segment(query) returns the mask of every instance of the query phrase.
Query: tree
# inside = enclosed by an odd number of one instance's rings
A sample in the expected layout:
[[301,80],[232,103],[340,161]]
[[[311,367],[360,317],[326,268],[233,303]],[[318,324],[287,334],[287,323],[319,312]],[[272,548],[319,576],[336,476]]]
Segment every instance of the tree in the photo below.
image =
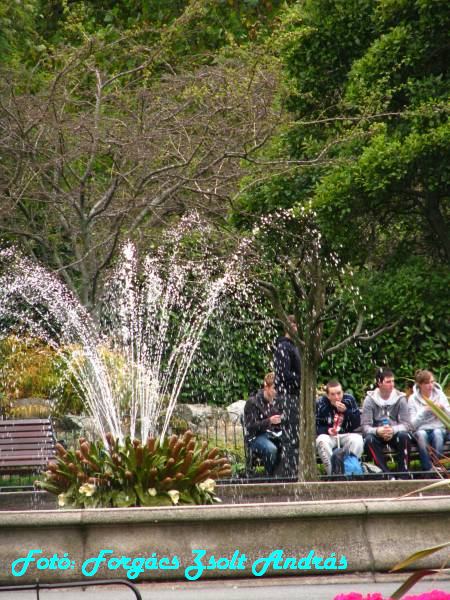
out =
[[[449,12],[446,2],[427,0],[401,2],[360,0],[345,2],[305,0],[286,11],[276,44],[285,68],[286,103],[295,121],[279,141],[286,160],[293,166],[287,178],[274,177],[255,187],[240,199],[234,221],[247,227],[255,214],[269,214],[277,206],[312,209],[317,211],[316,223],[330,248],[339,254],[343,262],[353,266],[354,276],[365,280],[365,298],[374,292],[373,280],[378,270],[392,274],[392,296],[406,288],[413,262],[403,271],[402,262],[413,254],[426,256],[427,269],[432,269],[436,261],[448,264],[449,214],[448,43]],[[268,283],[264,286],[286,328],[285,312],[297,313],[302,335],[296,342],[303,348],[305,377],[302,402],[302,422],[307,448],[302,450],[303,472],[313,477],[313,428],[312,405],[304,406],[306,398],[312,403],[314,391],[309,382],[314,382],[321,362],[345,347],[347,340],[356,342],[383,332],[392,310],[386,296],[375,302],[378,321],[371,332],[364,333],[361,318],[365,311],[352,309],[354,323],[347,336],[341,337],[345,317],[341,312],[346,282],[344,275],[322,263],[322,255],[302,264],[292,242],[271,255],[273,264],[278,265],[279,279],[273,283],[274,273],[267,274]],[[408,333],[408,339],[416,338],[422,321],[418,310],[416,323]],[[435,349],[443,349],[437,328],[429,333],[436,340]],[[307,249],[313,252],[315,241],[302,233]],[[397,340],[388,340],[389,354],[402,343]],[[442,363],[446,360],[446,352],[440,352]]]
[[0,232],[11,242],[19,241],[24,248],[50,268],[58,271],[70,288],[91,311],[96,307],[104,271],[109,267],[122,240],[126,237],[145,238],[150,228],[159,229],[163,223],[194,207],[210,214],[224,214],[249,161],[265,142],[280,119],[280,113],[271,106],[277,78],[273,63],[259,56],[229,56],[191,72],[169,72],[157,79],[150,76],[159,48],[141,48],[143,55],[139,65],[121,72],[109,72],[106,57],[117,50],[118,42],[107,45],[90,40],[82,49],[70,52],[44,89],[34,94],[32,87],[18,94],[16,81],[5,82],[2,92],[2,173],[0,183]]
[[291,153],[298,157],[309,157],[320,145],[333,147],[334,162],[319,174],[319,181],[309,190],[323,227],[345,246],[349,259],[362,263],[368,259],[379,264],[403,258],[411,250],[448,263],[450,259],[449,167],[448,82],[448,32],[450,21],[447,1],[439,0],[414,0],[402,2],[354,0],[348,3],[320,1],[299,3],[289,14],[281,50],[293,90],[287,100],[298,121],[289,136]]
[[[312,212],[303,210],[293,211],[280,211],[262,219],[254,231],[254,242],[252,247],[255,251],[257,284],[271,303],[276,315],[300,350],[301,360],[300,422],[299,433],[300,450],[299,455],[299,481],[309,481],[317,479],[315,441],[316,436],[315,407],[318,368],[324,359],[344,347],[357,341],[369,341],[393,327],[397,323],[387,323],[370,331],[364,328],[365,307],[358,289],[353,283],[353,274],[350,268],[341,262],[320,232],[315,223],[316,217]],[[289,324],[288,313],[295,314],[299,330],[295,332]]]

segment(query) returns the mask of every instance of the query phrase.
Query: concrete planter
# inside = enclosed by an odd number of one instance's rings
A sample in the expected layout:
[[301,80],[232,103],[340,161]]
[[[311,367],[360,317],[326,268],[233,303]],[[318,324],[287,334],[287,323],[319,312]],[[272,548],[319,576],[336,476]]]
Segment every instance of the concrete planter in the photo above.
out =
[[[397,562],[423,547],[446,542],[450,528],[450,497],[436,496],[432,498],[359,500],[334,500],[318,502],[294,502],[196,507],[148,508],[95,510],[47,510],[23,512],[13,511],[0,512],[0,583],[25,583],[35,581],[38,576],[41,581],[67,581],[83,578],[82,565],[87,560],[98,556],[102,549],[113,550],[107,557],[151,557],[154,552],[157,559],[177,557],[179,566],[172,570],[155,569],[143,571],[139,580],[179,580],[185,578],[185,569],[193,564],[197,549],[207,550],[203,562],[207,563],[211,555],[229,560],[245,555],[244,568],[239,570],[213,568],[202,573],[201,578],[253,576],[252,567],[259,558],[259,571],[267,565],[266,575],[301,575],[341,573],[360,571],[387,571]],[[330,557],[334,552],[338,563],[342,556],[346,556],[347,570],[283,568],[274,569],[273,561],[263,560],[276,550],[282,551],[282,563],[286,557],[294,557],[296,561],[314,551],[314,556]],[[68,555],[71,565],[67,570],[36,570],[36,562],[31,563],[26,573],[19,577],[12,577],[11,563],[33,549],[43,551],[34,558]],[[103,562],[94,577],[102,578],[127,576],[125,569],[109,570]],[[422,561],[420,566],[439,567],[448,552],[442,551]]]

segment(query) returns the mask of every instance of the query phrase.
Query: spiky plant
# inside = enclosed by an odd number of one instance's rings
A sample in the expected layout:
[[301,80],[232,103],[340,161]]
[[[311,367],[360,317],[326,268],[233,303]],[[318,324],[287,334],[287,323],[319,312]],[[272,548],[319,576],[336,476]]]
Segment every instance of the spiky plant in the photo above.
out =
[[231,474],[231,468],[227,458],[221,457],[218,448],[209,449],[206,441],[199,442],[190,430],[179,436],[173,435],[163,441],[157,438],[148,438],[145,443],[127,438],[122,446],[111,434],[107,434],[107,447],[102,441],[90,442],[83,438],[79,439],[79,449],[67,450],[57,443],[57,461],[49,464],[42,480],[36,482],[37,486],[58,496],[58,505],[74,508],[149,506],[181,504],[209,504],[220,500],[214,494],[215,483],[217,479]]

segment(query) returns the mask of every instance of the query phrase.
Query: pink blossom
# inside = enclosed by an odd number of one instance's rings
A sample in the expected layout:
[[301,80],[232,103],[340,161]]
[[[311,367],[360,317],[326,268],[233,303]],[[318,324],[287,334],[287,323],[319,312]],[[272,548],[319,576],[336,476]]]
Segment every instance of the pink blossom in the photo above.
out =
[[405,596],[402,600],[450,600],[450,593],[439,590],[433,590],[430,592],[426,592],[416,595]]
[[[339,594],[335,596],[334,600],[391,600],[388,598],[384,599],[382,595],[378,593],[369,593],[366,597],[359,593],[351,592],[347,594]],[[431,600],[442,600],[440,599],[433,599]]]
[[[416,595],[411,595],[403,597],[402,600],[450,600],[450,593],[439,590],[434,590],[430,592],[424,592],[420,594]],[[335,596],[334,600],[391,600],[388,598],[384,599],[382,595],[378,593],[369,593],[367,596],[363,596],[361,593],[351,592],[347,594],[339,594]]]

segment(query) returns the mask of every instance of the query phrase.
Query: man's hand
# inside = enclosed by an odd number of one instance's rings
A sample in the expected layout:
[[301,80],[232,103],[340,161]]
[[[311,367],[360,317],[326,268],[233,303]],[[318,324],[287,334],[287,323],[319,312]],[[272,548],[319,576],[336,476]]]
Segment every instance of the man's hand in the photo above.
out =
[[381,437],[384,441],[388,441],[393,437],[394,433],[393,428],[389,425],[385,425],[377,428],[376,433],[377,436]]
[[270,416],[269,419],[270,423],[274,425],[277,425],[281,423],[281,416],[277,414]]
[[340,401],[336,401],[335,406],[337,410],[337,411],[342,413],[346,411],[347,410],[347,406],[342,402]]

